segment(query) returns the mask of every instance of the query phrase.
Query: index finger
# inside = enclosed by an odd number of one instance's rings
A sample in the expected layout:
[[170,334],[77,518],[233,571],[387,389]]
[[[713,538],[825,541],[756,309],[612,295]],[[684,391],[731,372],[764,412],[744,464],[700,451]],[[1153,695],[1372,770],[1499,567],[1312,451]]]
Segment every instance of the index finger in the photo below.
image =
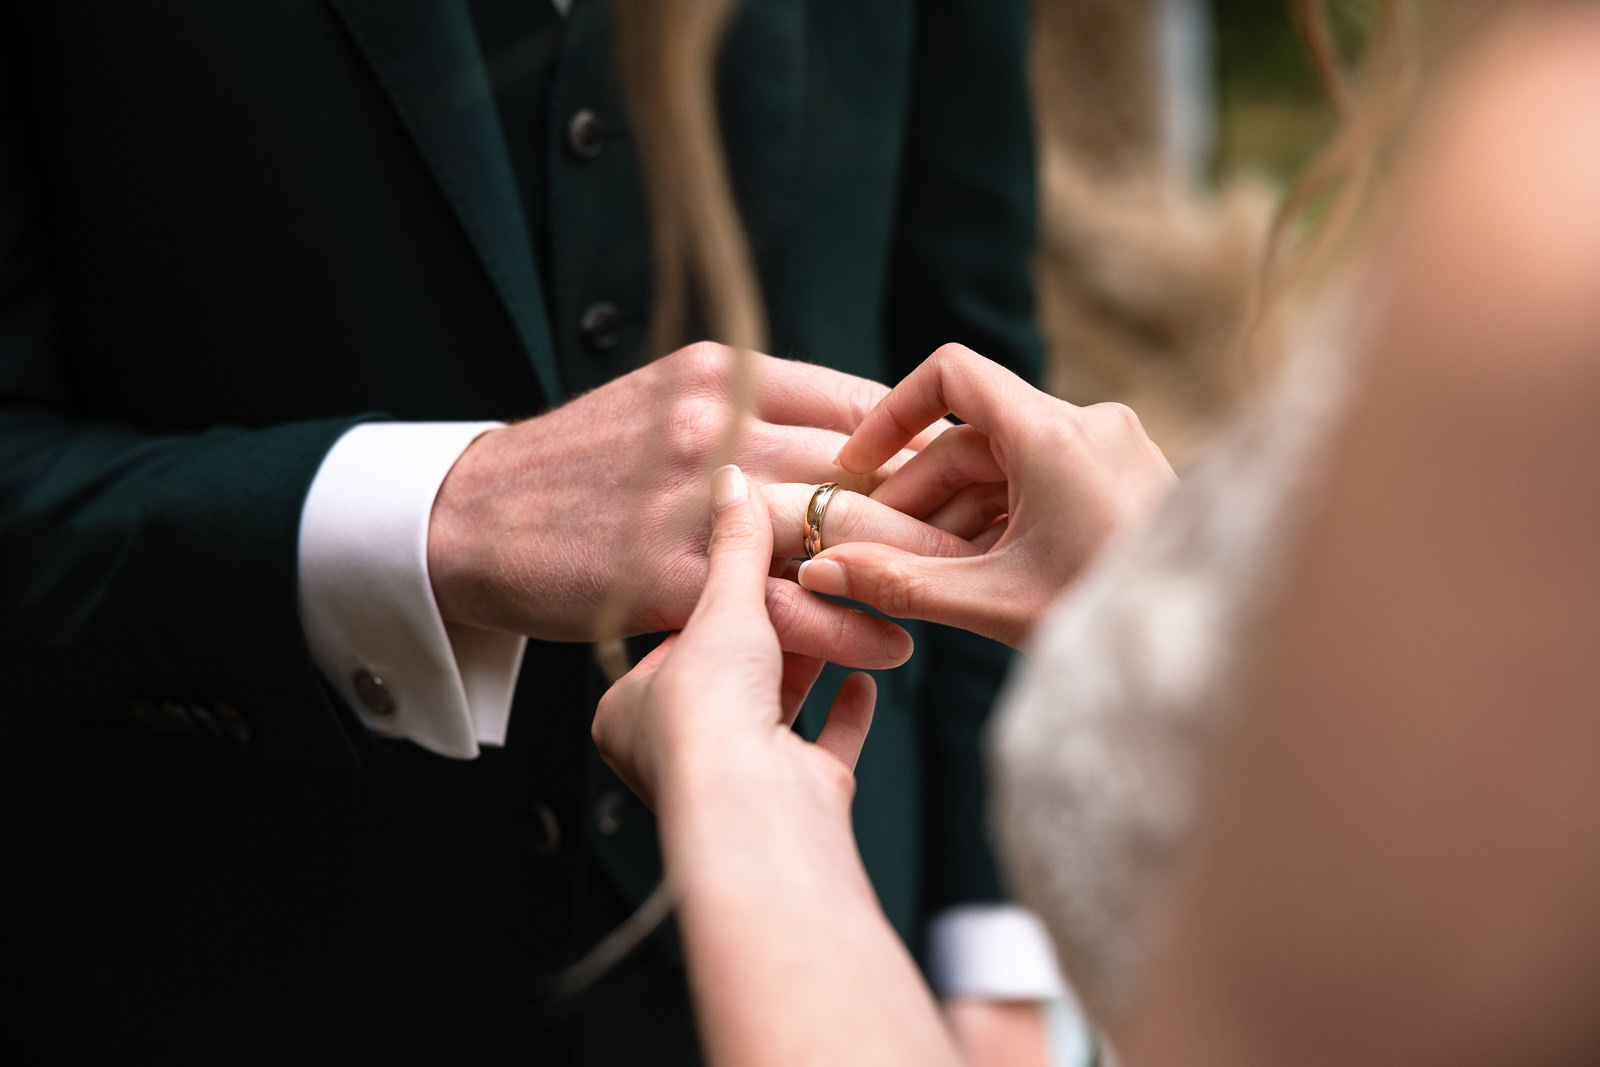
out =
[[[755,417],[774,425],[815,427],[845,434],[851,434],[889,393],[891,388],[879,382],[818,365],[752,353],[755,359]],[[924,446],[942,431],[942,427],[932,427],[931,432],[909,436],[904,443],[914,449]]]
[[839,453],[835,463],[847,473],[864,474],[878,468],[919,435],[950,413],[992,437],[1000,426],[1004,415],[1031,401],[1036,390],[1012,372],[957,343],[942,346],[883,397],[861,421]]
[[814,364],[760,355],[755,364],[755,413],[758,418],[780,425],[817,427],[849,434],[889,391],[888,386],[872,380]]

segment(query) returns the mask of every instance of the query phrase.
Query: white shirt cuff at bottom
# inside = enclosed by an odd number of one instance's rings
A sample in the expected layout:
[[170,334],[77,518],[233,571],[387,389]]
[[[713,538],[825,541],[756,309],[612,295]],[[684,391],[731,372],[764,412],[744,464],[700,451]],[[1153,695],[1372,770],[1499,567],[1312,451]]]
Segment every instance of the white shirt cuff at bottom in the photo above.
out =
[[1064,987],[1048,934],[1039,919],[1032,912],[1014,905],[968,905],[945,910],[934,917],[928,928],[927,961],[931,984],[941,997],[977,997],[1007,1000],[1042,1000],[1062,996]]
[[[407,739],[444,756],[475,758],[480,744],[503,745],[509,719],[511,699],[526,642],[523,636],[444,623],[435,604],[427,568],[427,531],[433,502],[449,469],[473,440],[501,423],[392,423],[364,423],[349,430],[328,452],[312,484],[302,514],[299,547],[300,615],[313,658],[325,677],[374,733]],[[394,710],[380,716],[371,713],[356,680],[365,674],[380,681]]]

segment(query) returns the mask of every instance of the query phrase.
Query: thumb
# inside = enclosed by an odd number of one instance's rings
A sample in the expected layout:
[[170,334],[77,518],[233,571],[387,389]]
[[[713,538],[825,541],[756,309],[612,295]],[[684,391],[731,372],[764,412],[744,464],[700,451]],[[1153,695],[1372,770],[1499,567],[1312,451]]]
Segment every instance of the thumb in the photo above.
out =
[[742,634],[751,628],[771,630],[767,620],[766,589],[773,558],[771,524],[763,494],[754,491],[739,467],[727,464],[712,475],[714,517],[708,549],[708,569],[703,590],[684,632],[692,636],[704,632],[727,635]]
[[1016,646],[1027,626],[1015,613],[1015,597],[994,555],[954,558],[921,556],[877,543],[855,542],[836,546],[801,564],[798,576],[799,585],[815,593],[844,597],[869,605],[894,618],[918,619],[958,627]]

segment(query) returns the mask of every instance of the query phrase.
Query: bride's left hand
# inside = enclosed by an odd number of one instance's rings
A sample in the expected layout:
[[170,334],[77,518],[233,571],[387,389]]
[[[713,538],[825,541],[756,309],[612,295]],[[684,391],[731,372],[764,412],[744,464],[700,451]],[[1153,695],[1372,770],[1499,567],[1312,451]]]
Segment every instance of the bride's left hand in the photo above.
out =
[[806,742],[789,727],[821,664],[783,654],[767,614],[766,590],[774,537],[763,496],[732,466],[712,478],[715,508],[706,585],[686,626],[608,691],[598,709],[592,732],[606,760],[655,811],[708,1063],[837,1062],[957,1063],[958,1057],[909,952],[886,921],[856,849],[849,814],[854,788],[853,769],[869,725],[876,691],[868,675],[847,678],[816,743]]
[[1131,410],[1117,403],[1077,407],[1032,387],[1015,374],[957,344],[943,346],[890,391],[857,427],[835,461],[846,474],[863,475],[891,459],[907,442],[953,413],[966,424],[946,429],[891,474],[872,493],[873,500],[960,538],[970,538],[971,549],[924,554],[860,539],[829,545],[801,566],[797,579],[804,588],[869,604],[893,618],[914,618],[959,627],[1018,647],[1060,591],[1076,578],[1110,538],[1147,512],[1176,482],[1172,469]]
[[772,530],[763,493],[754,491],[737,466],[716,471],[711,482],[715,516],[709,551],[709,572],[702,594],[685,628],[658,646],[603,696],[593,722],[592,735],[605,760],[645,803],[656,809],[684,790],[704,793],[723,783],[749,783],[754,775],[765,775],[765,785],[798,774],[814,781],[787,783],[804,787],[821,786],[847,809],[853,790],[853,770],[871,719],[876,690],[870,675],[849,675],[815,744],[807,743],[789,729],[821,669],[822,661],[782,651],[766,610],[766,585],[772,561]]

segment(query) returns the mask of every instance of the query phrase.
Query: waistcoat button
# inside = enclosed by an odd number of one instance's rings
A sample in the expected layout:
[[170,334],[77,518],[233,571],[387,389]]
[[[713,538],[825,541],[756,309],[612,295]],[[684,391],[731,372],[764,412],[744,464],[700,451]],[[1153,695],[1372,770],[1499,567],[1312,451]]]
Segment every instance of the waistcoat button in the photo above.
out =
[[620,340],[622,322],[618,307],[608,302],[597,302],[584,310],[580,318],[578,328],[581,339],[592,351],[603,352],[612,349]]
[[529,839],[535,855],[542,857],[547,857],[555,853],[560,846],[562,834],[560,824],[554,811],[547,805],[541,802],[535,802],[532,807],[532,826]]
[[235,742],[241,744],[247,743],[252,738],[252,730],[243,715],[233,705],[224,702],[216,704],[213,709],[216,720],[226,735]]
[[597,799],[594,809],[594,817],[597,829],[603,836],[612,837],[622,832],[629,823],[629,811],[631,795],[620,789],[610,789],[601,794]]
[[566,130],[566,145],[569,152],[574,158],[583,161],[591,160],[600,154],[604,144],[605,136],[604,124],[596,113],[588,109],[581,109],[570,118]]

